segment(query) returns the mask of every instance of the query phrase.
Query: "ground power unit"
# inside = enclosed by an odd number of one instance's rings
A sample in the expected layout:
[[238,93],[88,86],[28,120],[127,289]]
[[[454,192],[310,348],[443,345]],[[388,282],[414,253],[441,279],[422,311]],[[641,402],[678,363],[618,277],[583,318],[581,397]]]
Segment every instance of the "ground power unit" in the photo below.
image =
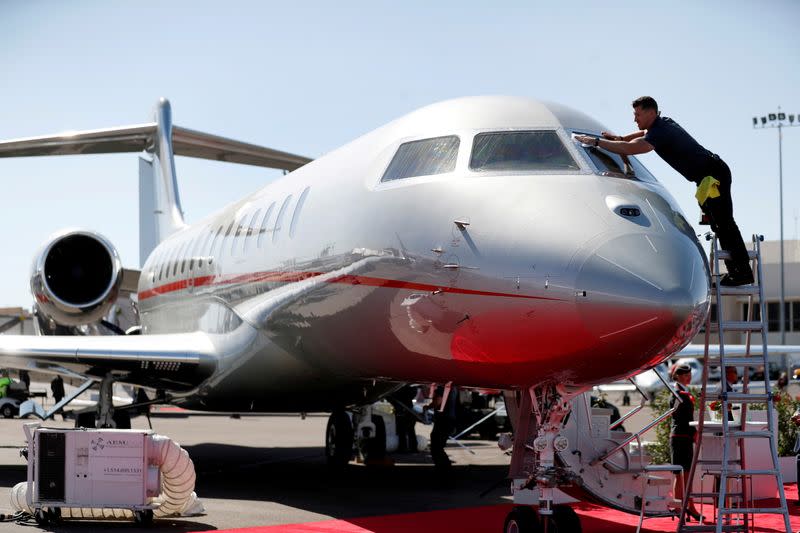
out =
[[194,467],[185,450],[169,439],[146,430],[88,429],[44,428],[35,423],[24,426],[28,442],[27,456],[28,460],[27,483],[20,483],[12,492],[12,502],[18,509],[31,513],[41,522],[51,522],[60,518],[117,519],[132,518],[138,522],[149,522],[155,516],[183,515],[192,504],[199,505],[193,491],[195,479]]

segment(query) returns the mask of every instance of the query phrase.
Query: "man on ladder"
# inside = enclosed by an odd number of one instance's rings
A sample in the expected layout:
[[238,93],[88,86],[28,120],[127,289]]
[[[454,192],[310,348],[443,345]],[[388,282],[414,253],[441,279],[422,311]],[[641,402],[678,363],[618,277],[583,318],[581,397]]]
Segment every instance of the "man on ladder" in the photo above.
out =
[[688,180],[697,184],[696,196],[703,212],[720,241],[721,247],[729,252],[731,257],[725,261],[728,273],[719,280],[721,286],[737,286],[750,284],[754,281],[747,250],[738,227],[734,220],[731,193],[732,174],[726,163],[717,155],[704,148],[671,118],[661,117],[656,100],[649,96],[643,96],[633,101],[634,119],[640,130],[623,137],[604,132],[602,138],[580,135],[575,138],[581,142],[622,155],[636,155],[654,150],[665,161]]

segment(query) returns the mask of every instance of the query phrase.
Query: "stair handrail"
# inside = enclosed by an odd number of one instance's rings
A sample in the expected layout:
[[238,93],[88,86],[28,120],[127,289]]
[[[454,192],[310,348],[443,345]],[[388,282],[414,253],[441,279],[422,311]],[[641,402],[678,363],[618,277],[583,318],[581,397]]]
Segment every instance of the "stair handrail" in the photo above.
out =
[[[589,463],[593,466],[606,461],[613,455],[624,448],[634,440],[636,440],[663,421],[663,420],[672,415],[680,404],[676,402],[675,406],[667,410],[646,426],[626,439],[622,442],[600,457]],[[651,369],[676,399],[680,400],[680,396],[656,368]]]

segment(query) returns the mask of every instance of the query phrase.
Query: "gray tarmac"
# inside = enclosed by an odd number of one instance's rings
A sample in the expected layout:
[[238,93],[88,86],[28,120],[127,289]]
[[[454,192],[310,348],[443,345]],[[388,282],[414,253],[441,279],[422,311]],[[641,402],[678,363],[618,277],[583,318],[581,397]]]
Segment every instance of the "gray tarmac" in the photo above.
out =
[[[174,416],[152,417],[153,430],[178,442],[188,451],[194,462],[197,475],[196,492],[207,510],[204,516],[156,521],[152,528],[139,528],[132,523],[63,521],[56,531],[139,530],[199,531],[309,522],[334,518],[341,519],[508,503],[508,484],[504,482],[510,459],[492,442],[472,439],[463,441],[466,448],[448,447],[448,453],[455,463],[446,477],[436,472],[427,454],[394,454],[395,466],[366,466],[353,463],[342,472],[332,471],[325,465],[323,443],[327,415],[310,415],[304,420],[297,416],[204,416]],[[11,511],[9,489],[26,478],[26,461],[18,455],[24,443],[23,424],[30,421],[0,419],[0,512]],[[0,531],[20,531],[22,524],[0,523]],[[140,417],[133,420],[134,427],[147,428],[147,418]],[[58,419],[47,426],[72,427],[72,422]],[[427,437],[430,427],[417,424],[417,433]]]

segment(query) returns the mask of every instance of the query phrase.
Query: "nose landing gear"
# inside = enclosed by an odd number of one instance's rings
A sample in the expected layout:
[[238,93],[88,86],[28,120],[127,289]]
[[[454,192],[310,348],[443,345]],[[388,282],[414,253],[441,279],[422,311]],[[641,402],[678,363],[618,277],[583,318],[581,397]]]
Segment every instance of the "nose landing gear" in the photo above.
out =
[[[516,420],[514,440],[510,472],[514,502],[519,505],[510,512],[505,520],[504,533],[580,533],[581,529],[579,517],[571,507],[560,505],[553,506],[555,488],[572,484],[579,477],[572,470],[560,465],[556,459],[557,453],[565,451],[569,445],[567,438],[559,433],[571,409],[570,401],[576,393],[568,393],[560,386],[546,385],[538,388],[531,387],[516,398],[514,413]],[[538,504],[538,512],[528,506]]]

